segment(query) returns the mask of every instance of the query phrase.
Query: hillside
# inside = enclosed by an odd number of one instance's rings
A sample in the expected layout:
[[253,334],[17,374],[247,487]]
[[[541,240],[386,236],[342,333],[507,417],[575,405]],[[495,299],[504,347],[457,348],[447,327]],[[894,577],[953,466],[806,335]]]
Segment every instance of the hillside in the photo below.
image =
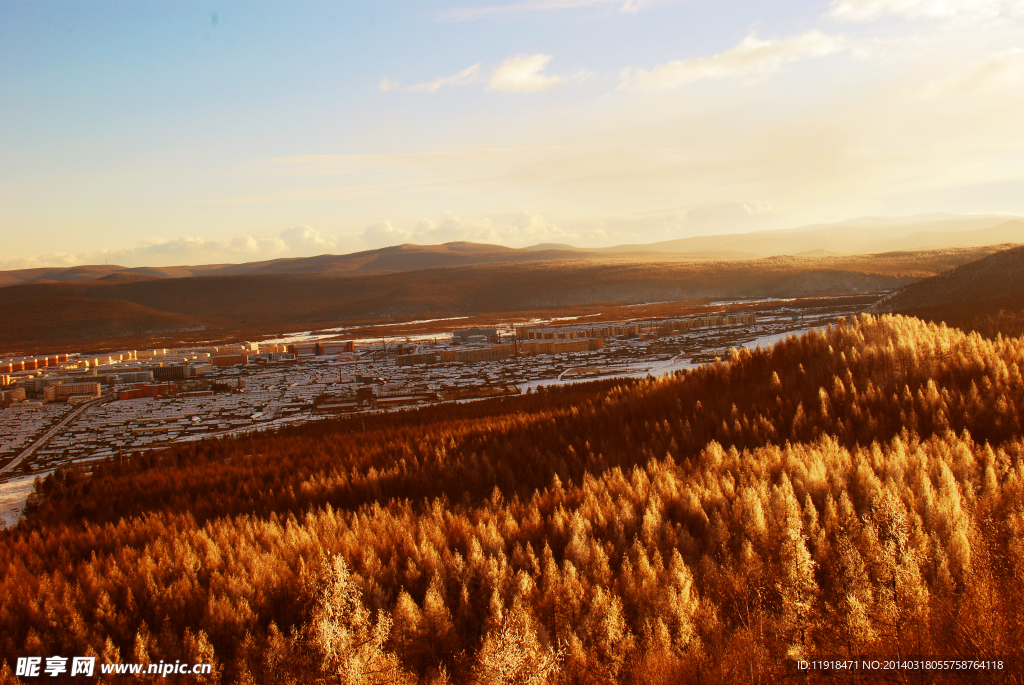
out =
[[60,282],[88,282],[119,274],[137,274],[161,278],[178,278],[198,275],[220,268],[225,265],[190,266],[174,267],[142,267],[131,269],[117,265],[85,265],[60,268],[41,268],[0,271],[0,288],[15,285]]
[[1019,247],[999,252],[980,260],[960,266],[948,272],[905,286],[883,304],[886,310],[910,314],[929,320],[940,321],[968,330],[976,330],[991,337],[1001,332],[1005,335],[1024,335],[1024,248]]
[[[1024,654],[1024,526],[1023,340],[989,341],[902,317],[865,318],[789,340],[768,350],[740,351],[729,360],[656,381],[613,380],[554,389],[515,398],[305,425],[275,434],[199,443],[56,475],[42,483],[21,527],[0,534],[0,655],[94,653],[108,660],[213,661],[221,683],[335,682],[345,672],[397,683],[532,682],[563,685],[778,682],[794,674],[794,659],[805,657],[935,655],[973,659],[998,655],[1011,679]],[[928,673],[928,683],[971,682],[958,672]],[[800,682],[832,682],[813,673]],[[352,637],[325,644],[325,634]]]
[[279,259],[238,264],[220,264],[196,266],[144,267],[129,268],[114,265],[29,269],[0,272],[0,287],[23,284],[58,282],[87,282],[115,275],[125,278],[135,275],[163,278],[181,278],[199,276],[261,275],[272,274],[306,274],[327,275],[388,273],[431,268],[484,264],[576,259],[587,260],[598,259],[606,261],[614,256],[593,254],[570,247],[564,249],[522,250],[496,245],[454,242],[441,245],[402,245],[342,255],[327,254],[313,257]]
[[[235,335],[254,336],[282,331],[401,320],[545,310],[560,311],[591,305],[716,299],[819,296],[891,290],[987,253],[990,248],[840,257],[780,257],[762,260],[717,262],[604,260],[533,261],[400,271],[386,274],[258,274],[152,279],[117,278],[78,283],[37,283],[0,288],[0,296],[19,312],[32,310],[28,316],[14,317],[0,331],[0,351],[13,352],[75,339],[96,342],[119,336],[103,333],[103,321],[110,321],[111,330],[138,330],[140,338],[131,344],[142,347],[165,341],[176,317],[181,318],[180,331],[202,330],[205,337]],[[123,308],[106,311],[103,305],[91,306],[88,321],[74,311],[81,300],[129,302],[143,308],[146,316],[164,316],[161,322],[125,320]],[[160,332],[160,337],[146,337],[145,331]],[[117,344],[129,344],[120,337]]]
[[368,274],[400,272],[433,268],[491,264],[576,259],[590,260],[598,257],[572,248],[532,251],[509,248],[503,246],[462,242],[453,242],[440,245],[421,246],[409,244],[343,255],[323,255],[316,257],[277,260],[221,267],[211,271],[210,275],[268,274],[307,274],[336,275],[352,273]]

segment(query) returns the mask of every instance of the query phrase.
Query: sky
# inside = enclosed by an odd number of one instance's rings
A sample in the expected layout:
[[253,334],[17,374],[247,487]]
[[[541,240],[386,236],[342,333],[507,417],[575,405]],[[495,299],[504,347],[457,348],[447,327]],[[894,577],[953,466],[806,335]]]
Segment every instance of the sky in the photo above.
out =
[[521,247],[541,243],[604,246],[807,225],[866,216],[903,216],[921,213],[1024,214],[1024,0],[574,0],[213,2],[0,0],[0,269],[106,263],[128,266],[227,263],[463,240]]

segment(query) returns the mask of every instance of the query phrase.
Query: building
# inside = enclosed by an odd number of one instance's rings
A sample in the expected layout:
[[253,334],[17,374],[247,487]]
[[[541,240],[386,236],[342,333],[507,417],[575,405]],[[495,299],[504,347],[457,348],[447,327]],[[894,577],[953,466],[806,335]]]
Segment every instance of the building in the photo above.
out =
[[117,374],[117,383],[146,383],[153,380],[153,372],[150,370],[132,370]]
[[402,355],[396,356],[396,361],[399,366],[411,366],[421,364],[433,364],[440,361],[440,354],[437,352]]
[[73,396],[87,396],[91,398],[97,398],[101,396],[101,387],[100,383],[79,382],[77,383],[63,383],[44,388],[44,398],[48,401],[66,401]]
[[245,354],[231,354],[229,355],[219,355],[212,357],[211,361],[213,366],[221,367],[228,366],[243,365],[248,364],[248,356]]
[[516,356],[515,344],[504,344],[477,348],[454,350],[447,350],[440,352],[440,362],[453,362],[474,363],[484,361],[495,361]]
[[326,355],[335,355],[354,352],[354,341],[325,341],[319,343],[319,354]]
[[37,393],[49,386],[58,385],[63,382],[71,380],[70,377],[42,377],[40,376],[21,379],[18,384],[30,393]]
[[604,341],[600,338],[590,338],[588,339],[556,340],[527,340],[517,344],[519,354],[559,354],[573,352],[592,351],[603,349]]
[[[452,339],[463,343],[472,342],[498,342],[498,330],[495,328],[490,328],[470,327],[472,328],[456,329],[452,331]],[[470,339],[475,337],[475,341]]]
[[184,380],[190,377],[190,365],[187,363],[179,364],[161,365],[153,369],[153,378],[156,380],[166,381],[179,380]]
[[0,391],[0,403],[20,402],[26,400],[26,394],[24,388],[13,388],[5,391]]
[[153,371],[136,368],[122,371],[107,373],[101,376],[97,375],[98,379],[110,385],[114,385],[134,383],[143,383],[153,381]]
[[318,354],[318,342],[305,342],[303,343],[296,343],[289,346],[291,351],[297,358],[315,356]]
[[177,385],[174,383],[165,383],[161,384],[149,383],[137,383],[134,388],[121,390],[117,394],[117,399],[122,400],[150,397],[158,398],[159,397],[177,394]]
[[297,359],[294,354],[285,352],[261,352],[255,356],[255,360],[265,362],[293,362]]

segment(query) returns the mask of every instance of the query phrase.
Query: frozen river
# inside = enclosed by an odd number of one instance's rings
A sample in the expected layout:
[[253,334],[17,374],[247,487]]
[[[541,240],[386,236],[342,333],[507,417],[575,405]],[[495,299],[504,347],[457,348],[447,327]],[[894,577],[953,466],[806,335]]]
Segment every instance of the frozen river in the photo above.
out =
[[758,348],[766,349],[783,340],[791,336],[799,337],[817,328],[806,328],[804,329],[796,330],[772,334],[761,336],[743,344],[743,347],[752,350]]

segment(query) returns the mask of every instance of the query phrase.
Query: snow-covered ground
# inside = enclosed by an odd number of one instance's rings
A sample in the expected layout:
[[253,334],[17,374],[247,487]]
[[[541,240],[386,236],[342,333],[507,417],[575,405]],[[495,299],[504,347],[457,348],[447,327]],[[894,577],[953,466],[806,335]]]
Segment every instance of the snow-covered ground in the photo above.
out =
[[791,336],[799,337],[815,328],[806,328],[803,329],[761,336],[742,345],[751,350],[758,348],[766,349],[781,341],[786,339]]
[[48,473],[38,473],[13,479],[0,484],[0,528],[9,527],[16,525],[21,516],[27,499],[34,489],[34,482],[37,476],[45,478]]

